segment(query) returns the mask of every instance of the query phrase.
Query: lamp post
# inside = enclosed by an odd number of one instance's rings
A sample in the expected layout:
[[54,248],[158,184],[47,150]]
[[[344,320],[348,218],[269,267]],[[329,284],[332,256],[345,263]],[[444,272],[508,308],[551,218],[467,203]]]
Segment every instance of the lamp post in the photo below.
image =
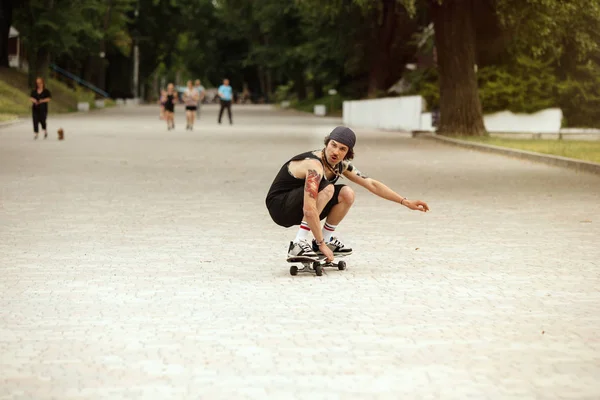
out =
[[139,52],[138,41],[139,33],[137,23],[138,25],[139,7],[139,1],[134,13],[136,26],[134,32],[134,36],[133,41],[134,39],[133,58],[134,58],[133,63],[133,95],[136,100],[139,98]]

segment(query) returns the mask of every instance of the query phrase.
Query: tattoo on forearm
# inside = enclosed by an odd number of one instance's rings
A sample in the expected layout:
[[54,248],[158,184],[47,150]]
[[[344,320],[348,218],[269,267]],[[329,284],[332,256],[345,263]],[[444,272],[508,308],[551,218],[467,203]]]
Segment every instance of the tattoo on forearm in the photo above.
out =
[[367,179],[368,177],[367,175],[363,174],[360,170],[356,169],[355,170],[356,175],[364,179]]
[[319,185],[321,179],[321,175],[317,171],[313,169],[309,169],[307,173],[305,184],[305,190],[310,196],[310,197],[315,199],[317,198]]

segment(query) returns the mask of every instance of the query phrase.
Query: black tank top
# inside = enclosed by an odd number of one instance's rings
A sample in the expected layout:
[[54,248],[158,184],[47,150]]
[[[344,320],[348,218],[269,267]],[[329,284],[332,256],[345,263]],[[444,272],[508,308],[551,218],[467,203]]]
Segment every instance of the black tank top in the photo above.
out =
[[167,95],[167,99],[165,104],[170,106],[175,104],[173,102],[174,98],[174,95]]
[[[312,150],[295,156],[293,157],[282,166],[275,178],[267,194],[266,202],[268,205],[274,197],[305,185],[305,179],[300,179],[293,176],[288,169],[290,162],[308,159],[313,159],[317,160],[323,164],[321,159],[314,154]],[[343,172],[343,166],[341,162],[335,166],[339,175]],[[331,181],[324,177],[321,179],[328,181],[334,185],[337,181],[339,177],[337,174]]]

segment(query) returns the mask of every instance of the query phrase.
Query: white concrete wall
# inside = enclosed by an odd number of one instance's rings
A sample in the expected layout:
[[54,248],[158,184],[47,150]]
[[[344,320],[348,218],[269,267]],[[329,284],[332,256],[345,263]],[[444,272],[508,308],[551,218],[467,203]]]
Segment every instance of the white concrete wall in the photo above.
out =
[[546,109],[532,114],[516,114],[506,111],[490,114],[484,116],[484,121],[486,128],[489,132],[516,132],[539,133],[558,133],[561,128],[561,124],[563,115],[561,110],[557,108]]
[[407,130],[405,131],[419,130],[421,125],[421,114],[423,107],[423,100],[421,96],[407,96],[405,97],[385,98],[379,99],[352,101],[344,101],[343,106],[343,123],[349,126],[367,128],[375,128],[387,130]]
[[[432,120],[431,113],[422,113],[423,101],[421,96],[402,97],[353,101],[345,101],[343,105],[343,123],[348,126],[360,128],[374,128],[390,130],[423,131],[434,131],[435,129],[431,124]],[[512,132],[539,133],[556,133],[560,131],[563,114],[559,108],[551,108],[531,114],[516,114],[506,111],[485,115],[484,120],[486,128],[489,132],[501,132],[508,133]]]

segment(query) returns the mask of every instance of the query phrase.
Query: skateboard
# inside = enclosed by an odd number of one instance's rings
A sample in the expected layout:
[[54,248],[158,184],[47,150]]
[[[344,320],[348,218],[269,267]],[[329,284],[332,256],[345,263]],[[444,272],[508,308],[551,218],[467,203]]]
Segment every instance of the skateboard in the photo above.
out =
[[290,275],[295,276],[301,272],[312,272],[319,276],[323,276],[323,268],[330,267],[336,268],[339,270],[346,270],[346,262],[342,260],[336,262],[335,258],[339,258],[347,256],[351,254],[336,254],[334,257],[334,261],[330,262],[326,261],[325,255],[318,255],[315,257],[297,256],[299,257],[291,257],[287,259],[287,263],[298,263],[302,265],[302,269],[295,265],[290,266]]

